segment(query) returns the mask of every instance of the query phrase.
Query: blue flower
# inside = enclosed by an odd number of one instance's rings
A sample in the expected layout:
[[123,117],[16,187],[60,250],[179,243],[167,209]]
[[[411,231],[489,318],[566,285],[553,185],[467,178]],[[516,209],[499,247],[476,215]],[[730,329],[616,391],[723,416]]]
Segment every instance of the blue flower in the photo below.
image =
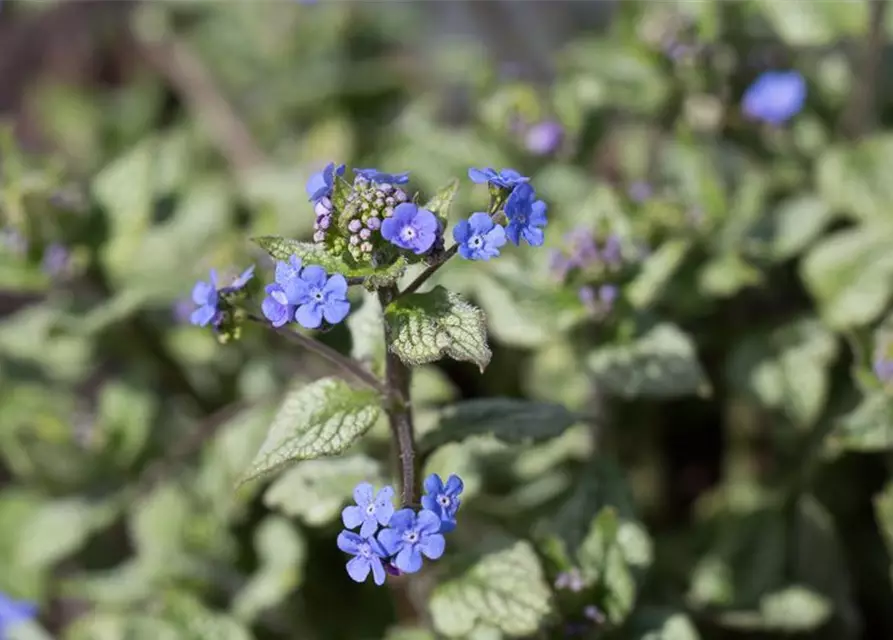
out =
[[470,168],[468,172],[469,179],[478,184],[489,183],[505,189],[514,189],[517,185],[525,183],[529,181],[529,177],[522,176],[520,173],[513,169],[505,168],[498,172],[491,168],[487,167],[482,169]]
[[337,538],[337,545],[339,549],[354,556],[346,565],[348,574],[355,582],[365,582],[371,570],[375,585],[383,585],[386,575],[382,559],[388,556],[379,541],[372,537],[364,537],[350,531],[342,531]]
[[306,185],[306,190],[309,196],[309,200],[315,204],[324,197],[330,197],[333,191],[335,176],[340,176],[344,174],[345,168],[344,164],[336,166],[334,163],[329,163],[323,170],[311,176]]
[[303,327],[309,329],[319,328],[324,318],[329,324],[338,324],[349,314],[350,305],[346,298],[348,286],[346,279],[340,274],[327,275],[326,271],[318,265],[311,265],[304,268],[299,276],[288,281],[283,287],[287,303],[296,307],[295,320]]
[[262,302],[261,308],[264,315],[271,322],[274,327],[280,327],[294,319],[296,305],[290,304],[285,291],[285,286],[300,275],[302,264],[301,259],[294,255],[287,261],[277,261],[275,269],[275,282],[266,286],[265,291],[267,295]]
[[437,217],[430,211],[420,208],[413,203],[408,202],[398,205],[394,210],[394,214],[381,223],[381,234],[388,241],[400,248],[413,251],[417,256],[429,250],[436,241],[440,227]]
[[354,174],[370,182],[377,184],[384,184],[399,185],[407,183],[409,179],[409,172],[405,172],[394,174],[381,172],[376,169],[368,168],[370,169],[354,169]]
[[0,639],[5,638],[5,631],[23,622],[33,619],[37,613],[37,606],[33,603],[22,601],[17,601],[0,592]]
[[379,490],[378,495],[373,495],[373,488],[371,484],[364,482],[357,485],[352,494],[357,505],[346,506],[342,512],[342,520],[345,527],[352,530],[361,525],[360,535],[365,538],[372,536],[377,530],[379,524],[383,526],[388,524],[394,512],[392,501],[394,490],[391,486],[386,486]]
[[562,144],[564,137],[564,128],[559,122],[548,120],[537,123],[527,130],[525,137],[525,145],[528,151],[536,155],[547,155],[555,152]]
[[416,515],[412,509],[406,508],[394,513],[390,521],[390,527],[379,531],[378,539],[389,556],[396,556],[392,562],[398,569],[406,573],[415,573],[422,567],[422,555],[434,561],[442,556],[445,546],[445,539],[440,533],[441,521],[435,512],[424,509]]
[[804,105],[807,90],[805,80],[799,72],[793,71],[769,71],[762,74],[754,81],[746,91],[742,99],[742,110],[748,117],[775,125],[783,123],[801,111]]
[[43,255],[42,264],[42,268],[44,272],[52,277],[56,277],[62,275],[67,269],[70,263],[70,253],[64,245],[57,243],[53,243],[47,247]]
[[471,260],[487,260],[500,254],[499,248],[505,244],[506,240],[505,230],[502,226],[495,224],[489,215],[481,212],[471,214],[469,219],[458,222],[453,229],[453,237],[459,245],[459,253],[463,258]]
[[244,287],[252,279],[255,266],[252,265],[235,279],[230,286],[218,289],[217,274],[213,268],[209,272],[210,278],[208,282],[199,281],[194,285],[191,296],[193,301],[198,307],[191,313],[190,322],[195,326],[206,326],[210,323],[216,325],[222,319],[222,314],[218,307],[221,294],[233,293]]
[[219,299],[217,287],[217,274],[215,270],[211,268],[209,282],[199,281],[194,285],[191,296],[193,301],[198,307],[192,313],[190,317],[190,322],[194,325],[201,326],[205,326],[217,319],[219,315],[217,306]]
[[547,224],[546,211],[546,204],[540,200],[535,200],[536,196],[533,187],[526,183],[520,183],[509,196],[505,206],[505,213],[509,221],[506,231],[507,236],[515,245],[519,245],[522,238],[532,246],[541,246],[544,241],[544,234],[541,228]]
[[463,491],[464,485],[461,479],[454,474],[449,476],[445,486],[438,474],[431,474],[424,482],[425,495],[421,498],[423,508],[437,514],[441,521],[441,533],[448,533],[456,528],[456,514],[460,505],[459,495]]

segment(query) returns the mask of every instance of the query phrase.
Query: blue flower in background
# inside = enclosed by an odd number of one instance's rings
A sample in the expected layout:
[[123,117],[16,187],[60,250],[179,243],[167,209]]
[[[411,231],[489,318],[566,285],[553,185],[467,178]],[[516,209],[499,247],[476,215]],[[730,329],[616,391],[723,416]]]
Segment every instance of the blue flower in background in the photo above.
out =
[[275,268],[275,282],[265,287],[266,296],[263,301],[261,307],[264,316],[277,328],[293,320],[296,309],[295,305],[289,303],[285,290],[285,286],[300,275],[302,267],[302,260],[294,255],[287,261],[277,261]]
[[67,269],[70,262],[70,253],[64,245],[57,243],[53,243],[46,248],[43,255],[42,264],[42,268],[45,273],[53,278],[62,275]]
[[400,248],[413,251],[417,255],[423,254],[431,248],[437,239],[440,225],[435,215],[430,211],[423,209],[412,203],[407,202],[399,205],[394,209],[394,214],[381,223],[381,234],[388,241]]
[[472,214],[469,219],[458,222],[453,229],[454,240],[459,244],[458,252],[463,258],[471,260],[487,260],[500,254],[499,248],[505,244],[506,236],[504,228],[494,222],[487,213],[478,212]]
[[407,183],[409,179],[409,172],[405,172],[394,174],[381,172],[376,169],[369,168],[367,169],[354,169],[355,175],[376,184],[380,184],[401,185]]
[[37,615],[37,607],[34,603],[23,601],[17,601],[0,592],[0,640],[6,637],[4,632],[20,623],[31,620]]
[[430,559],[435,560],[441,557],[445,548],[445,539],[440,532],[441,520],[435,512],[424,509],[416,515],[409,507],[394,513],[390,521],[390,527],[379,532],[378,539],[389,556],[396,556],[393,563],[398,569],[406,573],[415,573],[422,567],[422,555]]
[[395,512],[392,501],[394,494],[394,488],[386,486],[379,490],[377,495],[373,494],[374,490],[371,484],[365,482],[357,485],[353,492],[353,496],[356,504],[345,507],[342,513],[343,524],[348,529],[354,529],[361,525],[360,536],[367,538],[373,535],[377,530],[379,525],[386,526]]
[[251,265],[233,281],[231,285],[218,290],[217,273],[213,268],[209,273],[209,282],[199,281],[194,285],[191,296],[193,301],[198,307],[191,314],[190,321],[193,325],[205,327],[210,323],[216,325],[220,320],[221,314],[218,308],[220,294],[232,293],[244,287],[252,279],[255,266]]
[[375,584],[380,586],[384,583],[386,575],[382,561],[387,555],[383,547],[375,538],[367,537],[348,531],[343,531],[338,535],[337,542],[338,549],[354,556],[346,565],[348,574],[355,582],[365,582],[371,570]]
[[559,122],[549,120],[536,123],[528,129],[525,136],[525,145],[528,151],[536,155],[547,155],[555,152],[562,144],[564,137],[564,128]]
[[304,268],[300,275],[288,281],[283,287],[287,303],[296,307],[295,320],[303,327],[309,329],[319,328],[324,318],[329,324],[338,324],[349,314],[350,305],[346,298],[348,286],[346,279],[340,273],[329,276],[323,268],[317,265],[311,265]]
[[211,269],[209,282],[199,281],[195,284],[191,294],[192,300],[199,307],[192,312],[190,318],[190,322],[194,325],[201,326],[205,326],[215,320],[219,314],[217,307],[219,299],[217,287],[217,275],[216,270]]
[[458,496],[463,492],[464,485],[461,479],[455,475],[450,475],[445,485],[438,474],[431,474],[424,480],[424,487],[426,494],[421,499],[423,508],[437,514],[441,521],[441,533],[447,533],[454,530],[456,526],[456,514],[460,505],[460,500]]
[[807,90],[805,80],[799,72],[793,71],[769,71],[762,74],[754,81],[746,91],[742,99],[742,110],[748,117],[775,125],[782,124],[801,111],[804,105]]
[[520,173],[513,169],[505,168],[498,172],[491,168],[487,167],[482,169],[474,168],[470,168],[468,172],[469,179],[478,184],[489,183],[505,189],[514,189],[517,185],[525,183],[529,181],[529,177],[522,176]]
[[536,200],[535,190],[528,183],[520,183],[510,195],[505,206],[505,213],[509,221],[506,231],[507,236],[515,245],[519,245],[522,238],[532,246],[541,246],[544,241],[544,234],[541,228],[547,224],[546,205],[542,200]]
[[306,185],[306,190],[309,196],[309,200],[315,204],[324,197],[330,197],[334,187],[335,175],[340,176],[344,174],[345,168],[343,164],[336,167],[335,163],[329,163],[323,170],[311,176]]

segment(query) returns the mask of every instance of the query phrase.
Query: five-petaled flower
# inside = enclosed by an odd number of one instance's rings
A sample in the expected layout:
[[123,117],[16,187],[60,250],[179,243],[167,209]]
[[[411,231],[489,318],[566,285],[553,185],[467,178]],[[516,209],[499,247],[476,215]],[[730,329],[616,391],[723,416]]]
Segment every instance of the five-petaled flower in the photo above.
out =
[[477,212],[471,215],[469,219],[458,222],[453,229],[453,237],[459,245],[458,252],[463,258],[471,260],[487,260],[500,254],[499,248],[505,244],[506,236],[504,228],[496,224],[487,213]]
[[401,185],[407,183],[409,179],[409,172],[405,172],[393,174],[389,173],[381,172],[376,169],[370,168],[366,169],[354,169],[355,175],[375,184],[380,184]]
[[419,207],[413,203],[407,202],[399,205],[395,208],[393,216],[383,221],[381,225],[381,234],[385,239],[401,249],[410,250],[419,255],[428,251],[435,243],[440,227],[437,217],[430,211]]
[[435,512],[424,509],[417,514],[407,507],[393,514],[390,521],[390,526],[379,532],[378,539],[388,555],[395,556],[393,563],[397,568],[406,573],[415,573],[422,567],[422,555],[434,561],[442,556],[445,546],[444,536],[440,532],[442,522]]
[[336,167],[335,163],[329,163],[323,170],[312,175],[306,184],[306,190],[309,196],[309,200],[315,204],[322,199],[326,197],[330,197],[333,191],[335,177],[343,175],[345,170],[345,165],[339,165]]
[[505,168],[500,171],[487,167],[482,169],[474,168],[470,168],[468,172],[469,179],[478,184],[489,183],[505,189],[514,189],[517,185],[529,182],[529,177],[522,176],[519,172],[513,169]]
[[441,533],[447,533],[454,530],[456,526],[456,514],[460,505],[459,497],[464,487],[462,480],[454,474],[449,476],[445,485],[438,474],[431,474],[424,480],[424,488],[426,493],[421,500],[423,508],[437,514],[441,521]]
[[210,270],[208,282],[198,281],[194,286],[192,292],[192,300],[197,306],[190,316],[190,321],[193,325],[205,327],[210,323],[216,325],[220,322],[222,314],[219,309],[220,295],[234,292],[242,288],[252,279],[255,266],[251,265],[227,287],[218,289],[217,274],[214,268]]
[[509,221],[506,230],[507,236],[515,245],[519,245],[522,238],[532,246],[541,246],[544,241],[544,234],[541,228],[547,224],[546,205],[542,200],[536,200],[535,190],[528,183],[521,183],[513,191],[508,198],[505,207],[505,213]]
[[285,290],[286,285],[299,276],[302,268],[302,260],[293,254],[288,261],[277,261],[275,269],[275,282],[265,287],[266,296],[262,303],[261,308],[264,315],[277,328],[293,320],[296,309],[294,304],[289,303]]
[[805,80],[799,72],[792,70],[790,71],[767,71],[760,75],[750,86],[746,91],[742,99],[742,109],[745,115],[756,120],[760,120],[773,125],[780,125],[801,111],[805,102],[807,88]]
[[354,490],[353,495],[356,505],[346,506],[342,512],[343,525],[348,529],[354,529],[360,525],[360,536],[367,538],[375,534],[379,525],[388,525],[394,512],[392,501],[394,494],[394,488],[386,486],[379,490],[377,495],[373,494],[374,490],[371,484],[364,482],[357,485]]
[[37,606],[31,602],[14,600],[0,591],[0,639],[5,638],[5,631],[23,622],[33,619],[37,613]]
[[337,324],[347,316],[350,310],[350,304],[347,300],[348,283],[343,275],[339,274],[328,275],[322,267],[317,265],[310,265],[305,267],[297,277],[290,279],[284,287],[285,299],[287,303],[296,307],[295,320],[304,328],[315,329],[321,326],[323,319],[330,324]]
[[348,574],[355,582],[365,582],[371,570],[375,584],[380,586],[384,583],[386,575],[382,559],[386,558],[387,554],[380,542],[373,537],[359,535],[350,531],[342,531],[337,537],[337,545],[339,549],[354,556],[346,565]]

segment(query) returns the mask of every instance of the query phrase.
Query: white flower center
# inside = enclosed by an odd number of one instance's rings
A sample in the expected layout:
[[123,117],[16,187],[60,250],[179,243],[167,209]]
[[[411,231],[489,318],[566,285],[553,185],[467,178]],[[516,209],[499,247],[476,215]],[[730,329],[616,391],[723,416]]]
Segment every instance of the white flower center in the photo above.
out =
[[361,543],[358,547],[358,554],[368,559],[371,555],[371,546],[367,543]]
[[405,541],[412,544],[417,542],[419,538],[419,534],[414,530],[410,530],[404,533],[403,537]]
[[475,249],[479,248],[484,244],[481,236],[477,235],[471,238],[468,243],[470,247]]
[[449,497],[445,495],[441,495],[438,499],[438,503],[444,508],[448,507],[451,503],[451,501]]
[[407,226],[402,229],[401,235],[404,240],[411,240],[416,237],[416,233],[415,229],[410,226]]

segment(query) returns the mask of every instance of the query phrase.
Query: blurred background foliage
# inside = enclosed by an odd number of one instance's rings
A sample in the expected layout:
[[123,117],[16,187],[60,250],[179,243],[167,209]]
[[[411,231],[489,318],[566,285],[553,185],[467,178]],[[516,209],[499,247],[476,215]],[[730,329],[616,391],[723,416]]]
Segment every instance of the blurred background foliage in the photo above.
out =
[[[40,603],[40,619],[13,630],[23,640],[478,638],[579,636],[663,640],[802,637],[835,640],[892,637],[893,413],[888,382],[871,371],[886,360],[893,279],[893,117],[888,38],[893,22],[884,0],[587,2],[7,2],[0,9],[0,209],[5,229],[0,254],[0,593]],[[458,430],[429,458],[427,470],[463,475],[465,517],[448,554],[492,552],[465,573],[437,566],[389,590],[351,583],[334,542],[341,508],[358,480],[389,481],[386,428],[377,429],[345,457],[300,463],[271,483],[235,489],[288,385],[330,373],[325,363],[255,328],[227,347],[184,321],[184,296],[210,267],[271,266],[247,238],[269,234],[308,238],[314,220],[303,187],[308,177],[330,160],[411,173],[413,187],[427,195],[471,166],[517,167],[551,206],[546,250],[508,251],[489,263],[452,262],[436,279],[486,310],[495,357],[486,372],[449,361],[417,371],[413,395],[421,433],[434,429],[453,400],[501,397],[559,402],[587,418],[564,431],[538,423],[535,438],[501,438],[505,423]],[[796,69],[807,79],[807,104],[783,127],[746,118],[739,104],[747,86],[766,69]],[[619,263],[557,274],[555,261],[580,231],[618,243]],[[368,321],[357,298],[353,320],[320,338],[341,351],[369,354]],[[455,221],[483,203],[466,180],[451,211]],[[614,303],[599,306],[585,287],[616,286]],[[530,127],[558,122],[557,136],[537,143]]]

